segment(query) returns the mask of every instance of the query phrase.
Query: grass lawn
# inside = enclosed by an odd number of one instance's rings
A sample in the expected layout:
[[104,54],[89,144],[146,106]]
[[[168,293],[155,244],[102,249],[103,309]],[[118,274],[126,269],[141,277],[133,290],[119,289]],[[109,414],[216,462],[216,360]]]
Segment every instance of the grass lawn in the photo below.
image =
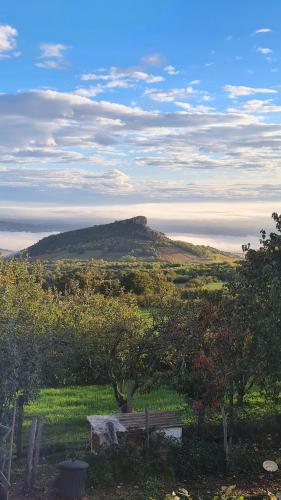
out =
[[[43,389],[37,399],[26,408],[26,417],[42,415],[45,419],[43,440],[45,444],[52,444],[72,442],[89,436],[89,427],[86,419],[86,415],[103,414],[110,414],[118,411],[111,386],[107,385],[81,386],[75,387]],[[186,424],[194,421],[194,412],[185,406],[183,397],[175,391],[168,387],[162,386],[146,394],[135,393],[134,402],[134,411],[143,411],[146,405],[152,410],[159,410],[163,409],[180,411]],[[244,408],[238,411],[238,420],[243,421],[261,421],[268,415],[281,412],[281,400],[275,405],[265,401],[264,397],[258,389],[253,389],[251,394],[246,397]],[[216,412],[210,416],[213,421],[220,422],[220,414]],[[25,419],[25,427],[29,425],[29,419]]]
[[[39,415],[43,415],[45,419],[44,434],[44,443],[60,443],[74,441],[88,436],[89,428],[86,418],[87,415],[104,414],[110,414],[114,412],[119,412],[114,400],[112,388],[107,385],[102,386],[89,386],[47,389],[41,390],[40,396],[31,404],[26,409],[26,416],[30,417]],[[146,394],[136,394],[134,398],[134,411],[143,411],[146,404],[152,410],[159,410],[163,409],[172,410],[184,410],[184,398],[172,389],[165,387],[161,387]]]
[[212,282],[204,285],[203,284],[202,289],[213,291],[211,290],[221,290],[225,284],[224,282],[220,281],[216,282]]

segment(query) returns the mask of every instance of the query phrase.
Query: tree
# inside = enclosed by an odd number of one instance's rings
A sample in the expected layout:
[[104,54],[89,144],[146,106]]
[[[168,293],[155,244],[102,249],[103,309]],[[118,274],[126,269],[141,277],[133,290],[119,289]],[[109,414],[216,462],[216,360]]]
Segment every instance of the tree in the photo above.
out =
[[120,282],[122,287],[128,292],[132,292],[136,294],[136,295],[140,295],[151,291],[153,284],[151,277],[151,273],[145,271],[139,270],[131,270],[122,274]]
[[99,380],[111,383],[117,404],[122,412],[131,411],[133,395],[146,381],[151,369],[150,362],[151,346],[153,339],[150,333],[150,322],[147,316],[141,312],[134,296],[130,294],[122,294],[118,297],[104,296],[100,294],[93,294],[84,290],[77,289],[77,293],[72,295],[68,298],[72,313],[72,324],[68,324],[68,331],[72,328],[72,355],[70,355],[70,363],[74,374],[80,374],[80,381],[86,383]]
[[278,384],[281,374],[281,340],[280,336],[281,328],[281,216],[275,213],[272,217],[276,224],[276,232],[271,232],[268,237],[264,230],[261,231],[261,247],[257,250],[247,248],[244,262],[239,263],[237,278],[230,286],[230,290],[234,298],[234,314],[236,319],[237,327],[247,332],[248,344],[247,360],[249,368],[236,380],[241,404],[245,393],[255,382],[266,389],[268,393],[274,394],[278,389]]
[[1,345],[0,354],[0,367],[1,372],[0,381],[0,422],[3,422],[4,414],[4,410],[10,407],[15,398],[17,387],[18,360],[17,357],[17,342],[13,324],[12,321],[6,322],[1,321],[0,330],[0,341]]
[[147,379],[152,368],[149,363],[152,340],[149,331],[149,321],[140,311],[133,296],[125,297],[124,296],[119,298],[103,300],[102,308],[103,312],[103,317],[100,321],[99,328],[98,342],[99,354],[103,367],[106,371],[114,392],[115,399],[121,411],[125,413],[132,411],[132,399],[135,393],[143,384]]
[[21,452],[22,428],[25,404],[36,396],[40,387],[43,360],[48,344],[48,332],[52,327],[52,315],[53,293],[49,291],[44,291],[42,286],[44,277],[43,267],[38,264],[31,265],[26,261],[0,261],[0,314],[2,353],[8,354],[6,362],[1,364],[1,380],[7,380],[7,384],[0,384],[0,402],[3,408],[10,401],[11,397],[16,398],[18,407],[17,415],[17,448],[19,453]]
[[162,373],[170,380],[178,391],[184,394],[188,403],[192,406],[197,418],[197,430],[199,436],[202,432],[207,411],[220,411],[222,420],[224,441],[224,447],[227,465],[230,460],[230,446],[234,420],[235,381],[253,368],[253,364],[247,365],[249,358],[249,342],[247,330],[240,331],[237,327],[232,297],[226,297],[219,303],[213,304],[206,300],[198,300],[190,302],[174,301],[167,305],[159,315],[157,327],[159,332],[158,341],[158,351],[161,362]]

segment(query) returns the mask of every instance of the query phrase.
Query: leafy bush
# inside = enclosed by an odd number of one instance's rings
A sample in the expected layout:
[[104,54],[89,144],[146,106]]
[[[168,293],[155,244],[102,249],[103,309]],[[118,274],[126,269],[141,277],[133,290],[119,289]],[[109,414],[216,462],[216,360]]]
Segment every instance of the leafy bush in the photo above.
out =
[[90,486],[111,486],[120,482],[142,484],[152,478],[158,478],[158,482],[165,479],[172,483],[202,473],[222,473],[225,469],[225,459],[222,445],[215,442],[206,441],[195,438],[189,439],[181,445],[172,440],[165,439],[161,436],[157,436],[151,445],[148,461],[146,459],[145,450],[140,448],[131,448],[121,445],[113,448],[101,450],[96,456],[92,456],[87,460],[90,464],[88,480]]
[[90,465],[88,475],[88,484],[91,486],[98,487],[107,485],[108,486],[121,482],[134,482],[136,483],[143,482],[145,478],[143,454],[140,449],[121,446],[117,446],[109,449],[103,449],[95,456],[93,455],[87,460]]
[[261,468],[262,458],[260,454],[261,453],[257,453],[253,446],[240,445],[234,445],[231,450],[230,471],[237,474],[245,472],[250,474],[251,472],[255,473]]
[[180,446],[175,454],[175,468],[177,479],[185,479],[191,476],[196,476],[197,474],[206,473],[215,474],[225,472],[225,457],[222,444],[211,441],[204,440],[196,437],[192,437]]

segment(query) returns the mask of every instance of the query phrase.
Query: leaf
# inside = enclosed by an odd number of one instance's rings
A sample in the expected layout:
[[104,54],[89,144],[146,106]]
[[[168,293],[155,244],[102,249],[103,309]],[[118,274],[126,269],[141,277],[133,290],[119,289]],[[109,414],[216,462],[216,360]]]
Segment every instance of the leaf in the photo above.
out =
[[185,498],[192,499],[192,498],[186,489],[182,488],[179,488],[178,493]]

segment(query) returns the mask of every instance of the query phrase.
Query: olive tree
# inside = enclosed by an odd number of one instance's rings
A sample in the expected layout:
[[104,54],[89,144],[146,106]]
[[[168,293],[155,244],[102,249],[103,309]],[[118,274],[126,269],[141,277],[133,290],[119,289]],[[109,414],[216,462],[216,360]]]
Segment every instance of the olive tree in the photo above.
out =
[[80,382],[87,383],[96,381],[109,382],[112,386],[116,402],[122,412],[132,411],[132,399],[135,392],[143,385],[152,369],[150,359],[153,337],[150,327],[151,322],[147,316],[141,312],[134,296],[130,294],[122,294],[118,297],[104,296],[100,294],[90,294],[77,290],[76,294],[70,297],[73,321],[72,328],[74,333],[72,341],[73,348],[71,362],[74,372],[78,374]]
[[17,446],[19,454],[21,450],[21,438],[24,409],[24,405],[36,396],[41,385],[43,360],[48,346],[48,333],[52,327],[52,315],[53,293],[49,291],[44,291],[42,286],[44,278],[44,274],[42,266],[38,264],[30,264],[26,261],[9,260],[0,262],[0,328],[2,357],[7,352],[6,362],[1,364],[0,402],[3,408],[12,399],[16,398],[18,407],[17,416]]

